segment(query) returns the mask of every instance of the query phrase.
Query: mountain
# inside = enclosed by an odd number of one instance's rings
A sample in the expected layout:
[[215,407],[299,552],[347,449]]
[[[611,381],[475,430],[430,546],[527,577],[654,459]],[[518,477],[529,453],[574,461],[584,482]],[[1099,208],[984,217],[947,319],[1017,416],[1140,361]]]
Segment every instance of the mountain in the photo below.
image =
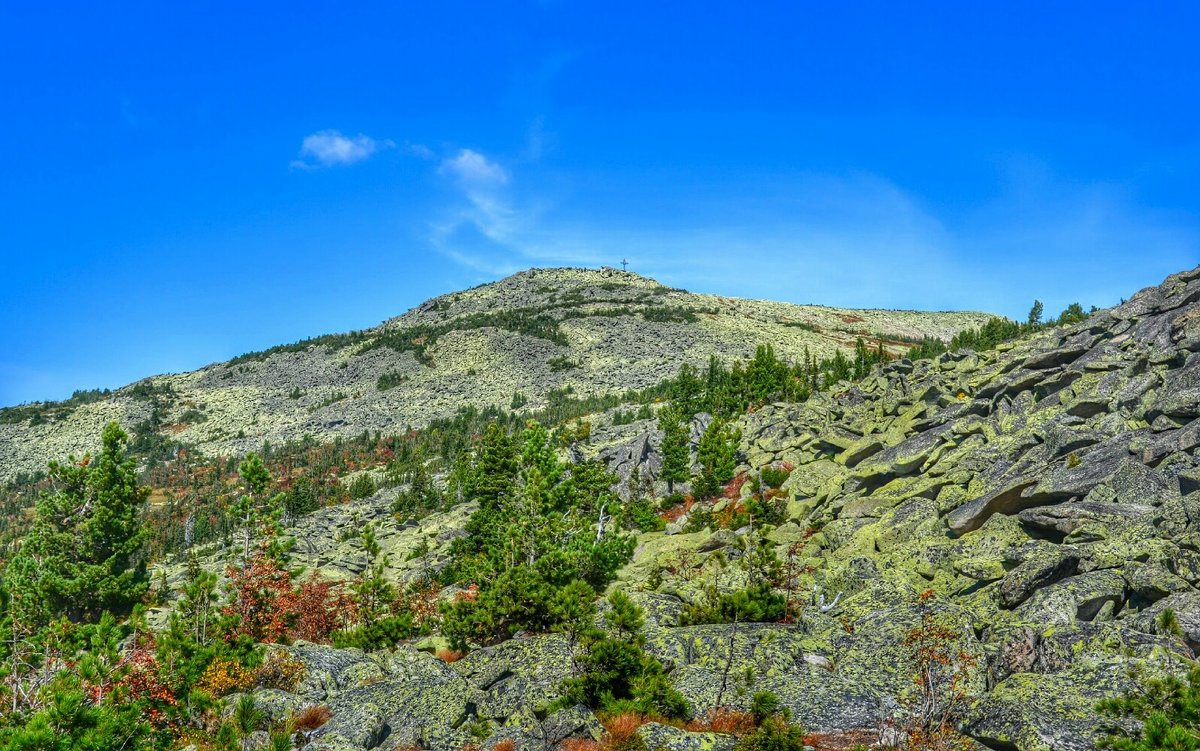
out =
[[[1097,702],[1135,691],[1148,678],[1185,671],[1200,645],[1200,273],[1197,267],[1069,327],[1056,327],[982,351],[959,350],[918,361],[898,359],[800,402],[763,405],[738,417],[735,477],[717,497],[662,507],[666,529],[637,533],[636,549],[609,589],[625,591],[645,610],[644,645],[700,720],[685,728],[641,718],[636,732],[649,748],[731,749],[736,741],[710,712],[747,710],[757,692],[770,691],[817,748],[846,748],[852,742],[923,743],[910,734],[923,706],[913,679],[932,669],[936,708],[966,735],[964,749],[1092,749],[1106,729],[1136,730],[1138,723],[1100,718]],[[551,710],[565,683],[581,669],[568,634],[523,632],[454,661],[432,655],[436,639],[372,653],[304,643],[275,648],[305,666],[304,678],[289,690],[259,689],[254,700],[276,719],[319,703],[331,712],[309,749],[405,748],[454,749],[485,739],[489,747],[508,739],[519,749],[552,748],[565,738],[599,738],[607,731],[585,706]],[[404,488],[392,487],[351,503],[318,510],[296,523],[297,561],[335,579],[349,579],[365,570],[357,532],[370,523],[389,558],[387,574],[394,582],[416,581],[444,567],[476,506],[472,502],[407,520],[393,515],[393,501]],[[652,482],[661,463],[662,438],[653,420],[614,421],[611,411],[593,416],[597,431],[582,452]],[[764,580],[788,603],[784,618],[723,619],[711,606],[715,596],[751,593]],[[692,422],[691,454],[711,416],[698,414]],[[205,565],[219,570],[223,552],[211,546]],[[171,582],[181,580],[183,566],[166,566]],[[833,319],[864,314],[828,311]],[[631,331],[645,323],[628,316]]]
[[[1185,676],[1200,651],[1200,268],[1176,274],[1111,309],[1061,316],[1066,325],[1018,326],[981,315],[836,310],[690,295],[617,271],[539,270],[430,302],[375,329],[290,345],[188,374],[147,379],[106,398],[24,408],[5,428],[27,439],[83,419],[138,406],[160,439],[181,436],[214,454],[295,436],[307,426],[343,440],[267,451],[265,482],[283,505],[320,487],[322,500],[281,518],[283,543],[251,555],[253,529],[249,475],[231,459],[180,455],[146,473],[155,599],[145,622],[164,633],[162,660],[209,654],[176,690],[209,689],[224,697],[224,709],[186,714],[189,722],[218,726],[221,712],[242,717],[245,747],[265,747],[268,728],[313,751],[376,749],[698,749],[890,747],[1085,751],[1113,732],[1139,733],[1138,718],[1102,715],[1100,701],[1143,693],[1158,680]],[[804,377],[761,351],[746,368],[717,369],[618,400],[580,399],[565,413],[538,409],[575,396],[649,387],[714,354],[741,358],[765,341],[786,359],[845,350],[860,336],[885,339],[896,351],[923,334],[947,338],[964,320],[1005,334],[921,359],[895,358],[804,390],[777,389]],[[378,439],[360,433],[449,416],[465,402],[510,407],[517,391],[529,399],[518,418],[496,412]],[[206,631],[204,649],[227,649],[239,633],[268,641],[262,663],[194,649],[211,607],[244,617]],[[659,425],[674,431],[691,472],[670,491],[663,477],[669,439]],[[246,414],[246,436],[198,438],[233,414]],[[805,732],[789,745],[762,735],[786,717]],[[390,588],[389,604],[362,617],[372,591]],[[547,431],[523,418],[558,414]],[[307,392],[345,390],[342,401]],[[476,393],[494,378],[500,394]],[[337,590],[347,599],[312,599]]]
[[[685,728],[642,719],[636,732],[649,747],[732,749],[734,736],[720,731],[713,710],[746,710],[757,692],[770,691],[820,750],[880,739],[910,743],[917,648],[948,661],[934,672],[950,717],[974,750],[1090,750],[1107,729],[1137,726],[1100,718],[1096,703],[1137,689],[1143,679],[1186,669],[1200,645],[1200,268],[1179,274],[1077,324],[1044,330],[988,350],[948,352],[927,360],[895,360],[798,403],[770,403],[738,417],[737,468],[723,495],[665,508],[666,529],[638,533],[635,552],[609,589],[624,591],[645,611],[644,645],[700,720]],[[547,709],[579,667],[569,637],[560,633],[525,632],[450,662],[431,654],[440,641],[405,642],[378,653],[303,643],[275,649],[304,665],[304,679],[287,691],[259,689],[255,701],[277,720],[319,703],[331,712],[310,750],[390,749],[411,744],[448,751],[482,739],[532,750],[610,733],[587,708]],[[358,533],[369,523],[389,560],[385,575],[397,583],[418,582],[444,568],[478,504],[459,504],[418,517],[396,517],[393,503],[404,487],[388,487],[360,500],[315,511],[294,524],[295,561],[329,578],[350,580],[366,569]],[[652,484],[660,500],[661,435],[652,420],[614,421],[612,409],[592,417],[597,430],[581,451]],[[788,599],[785,623],[725,623],[704,608],[716,593],[746,593],[766,578],[763,550],[773,549],[775,593]],[[706,303],[798,315],[799,308],[706,299]],[[205,566],[219,572],[229,552],[212,545],[202,551]],[[710,418],[702,413],[691,422],[691,453]],[[163,566],[171,583],[182,582],[184,565]],[[1163,626],[1165,610],[1176,614],[1178,630]],[[636,317],[624,317],[631,331],[647,324]],[[806,314],[863,315],[803,308]]]
[[807,348],[815,358],[852,350],[857,337],[882,341],[893,354],[907,349],[910,341],[927,336],[943,339],[992,318],[987,314],[837,309],[687,293],[635,274],[615,270],[531,269],[491,284],[437,297],[372,329],[325,336],[245,355],[188,373],[150,377],[110,394],[80,393],[66,402],[34,404],[0,410],[0,481],[45,469],[47,459],[94,450],[102,426],[111,419],[138,430],[142,446],[168,448],[176,444],[214,455],[236,455],[308,436],[319,441],[371,431],[396,432],[454,414],[463,405],[510,407],[525,400],[528,411],[544,407],[558,390],[581,396],[644,389],[676,374],[683,363],[702,366],[714,355],[729,361],[752,355],[757,345],[770,342],[781,356],[798,361]]

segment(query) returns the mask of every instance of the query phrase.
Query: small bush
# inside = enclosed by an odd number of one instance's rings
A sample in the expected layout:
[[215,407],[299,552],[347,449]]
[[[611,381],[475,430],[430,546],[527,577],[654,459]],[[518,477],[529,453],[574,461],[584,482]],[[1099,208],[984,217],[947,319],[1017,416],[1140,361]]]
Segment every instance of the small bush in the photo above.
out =
[[364,499],[374,494],[378,489],[377,483],[371,475],[365,473],[357,476],[351,483],[349,487],[349,492],[352,499],[359,500]]
[[647,746],[638,733],[640,727],[650,721],[648,717],[636,713],[624,712],[602,718],[601,723],[607,732],[603,742],[603,748],[607,751],[647,751]]
[[666,522],[658,516],[649,499],[642,496],[631,501],[624,509],[624,515],[627,522],[627,526],[639,529],[644,532],[660,531],[665,528]]
[[692,732],[711,732],[736,735],[740,735],[751,732],[756,728],[757,724],[754,717],[751,713],[724,708],[718,708],[713,710],[702,720],[693,721],[687,724],[686,729]]
[[379,376],[377,383],[377,390],[384,391],[398,386],[410,380],[409,376],[400,374],[394,371],[389,371]]
[[304,663],[284,652],[277,651],[271,653],[263,664],[255,671],[255,682],[259,687],[278,689],[289,692],[293,690],[306,671]]
[[790,476],[791,472],[790,468],[783,466],[779,467],[769,466],[762,469],[760,474],[763,484],[772,489],[778,489],[785,483]]
[[693,625],[719,623],[748,622],[778,622],[784,619],[786,612],[786,597],[775,592],[769,583],[761,584],[731,593],[718,594],[713,590],[709,591],[705,603],[688,605],[681,617],[680,625]]
[[241,692],[250,688],[254,683],[254,676],[238,661],[217,657],[210,662],[203,675],[196,685],[197,689],[215,698],[219,698],[234,692]]
[[331,639],[333,646],[340,649],[357,648],[367,651],[374,651],[393,648],[400,642],[411,638],[418,634],[418,629],[414,626],[412,614],[406,612],[399,615],[378,619],[357,627],[333,632]]
[[804,751],[805,746],[803,730],[791,724],[785,715],[774,715],[766,719],[752,732],[740,738],[734,747],[734,751]]
[[1104,715],[1121,720],[1135,720],[1139,728],[1133,732],[1121,724],[1108,728],[1110,734],[1101,741],[1100,747],[1124,751],[1168,751],[1197,748],[1197,733],[1200,729],[1200,666],[1190,668],[1185,681],[1174,675],[1154,679],[1143,674],[1134,675],[1140,685],[1126,696],[1104,700],[1097,707]]

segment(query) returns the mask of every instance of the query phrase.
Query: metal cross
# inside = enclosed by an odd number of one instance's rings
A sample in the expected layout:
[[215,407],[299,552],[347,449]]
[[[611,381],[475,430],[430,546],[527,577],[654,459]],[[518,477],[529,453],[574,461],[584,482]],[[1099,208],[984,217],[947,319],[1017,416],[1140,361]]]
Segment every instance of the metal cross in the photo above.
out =
[[627,262],[624,258],[621,262],[623,272],[627,270]]

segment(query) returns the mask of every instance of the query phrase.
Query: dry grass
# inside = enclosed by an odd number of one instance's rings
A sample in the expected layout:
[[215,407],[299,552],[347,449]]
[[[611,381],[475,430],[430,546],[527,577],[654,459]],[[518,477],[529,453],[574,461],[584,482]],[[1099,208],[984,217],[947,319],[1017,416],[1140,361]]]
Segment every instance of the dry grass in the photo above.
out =
[[690,496],[685,496],[684,501],[662,512],[660,516],[665,522],[670,523],[677,521],[686,514],[689,514],[695,504],[695,499]]
[[739,735],[751,732],[755,727],[754,717],[751,713],[722,708],[711,710],[703,719],[689,721],[684,729],[694,732],[712,732]]
[[331,718],[332,714],[328,707],[324,705],[315,705],[304,708],[293,716],[292,723],[297,730],[310,731],[317,729],[326,724]]
[[623,751],[634,748],[644,747],[637,733],[638,729],[643,725],[657,719],[655,718],[634,713],[623,713],[602,717],[600,720],[606,731],[606,735],[601,744],[601,750],[606,751]]
[[435,656],[439,659],[447,663],[452,663],[456,662],[464,657],[465,653],[459,651],[446,648],[440,648],[435,651]]
[[515,747],[515,741],[511,739],[504,739],[497,742],[493,747],[493,751],[514,751]]

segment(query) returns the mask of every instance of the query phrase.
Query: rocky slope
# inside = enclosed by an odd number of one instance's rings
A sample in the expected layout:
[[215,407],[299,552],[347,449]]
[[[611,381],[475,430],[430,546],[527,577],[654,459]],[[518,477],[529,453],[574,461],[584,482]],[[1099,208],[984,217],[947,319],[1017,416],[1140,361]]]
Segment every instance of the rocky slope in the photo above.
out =
[[[1094,703],[1132,687],[1131,668],[1157,673],[1179,668],[1200,642],[1200,268],[1176,276],[1080,323],[985,353],[955,352],[930,361],[889,363],[860,384],[846,385],[801,404],[776,404],[743,417],[742,472],[753,478],[768,466],[794,466],[783,486],[786,516],[766,533],[787,565],[787,588],[802,593],[803,611],[794,623],[679,626],[683,603],[697,601],[708,584],[730,591],[754,577],[754,533],[748,528],[720,529],[716,521],[736,498],[690,508],[694,520],[712,512],[714,522],[696,532],[686,516],[659,533],[641,534],[637,552],[614,586],[632,592],[648,612],[648,646],[667,666],[671,680],[700,714],[718,704],[744,708],[755,691],[773,690],[807,730],[826,732],[878,730],[904,718],[913,683],[906,662],[905,636],[931,614],[948,626],[963,674],[960,726],[981,749],[1089,749],[1102,731]],[[520,749],[550,748],[563,737],[596,735],[600,728],[587,710],[542,711],[571,669],[571,656],[561,635],[525,635],[447,665],[414,644],[377,655],[308,645],[284,647],[308,667],[294,692],[260,691],[255,700],[278,716],[313,703],[327,704],[334,716],[312,739],[323,749],[459,748],[476,734],[489,744],[511,737]],[[657,438],[645,423],[611,430],[592,450],[630,469],[654,473]],[[397,550],[414,549],[422,535],[429,550],[391,573],[399,579],[439,561],[458,521],[440,514],[413,528],[387,530]],[[309,520],[318,565],[339,568],[335,516],[353,527],[355,512],[385,520],[386,497],[376,497],[354,509],[327,509]],[[731,748],[732,737],[649,725],[640,731],[655,745],[670,748]],[[1183,637],[1160,633],[1155,620],[1166,607],[1177,612]]]
[[853,347],[855,336],[883,337],[895,352],[908,346],[898,339],[927,336],[945,338],[989,319],[986,314],[837,309],[691,294],[627,272],[536,268],[475,289],[438,297],[371,330],[328,336],[247,355],[189,373],[151,377],[102,399],[0,410],[0,481],[45,468],[46,460],[92,449],[101,427],[113,418],[131,426],[152,419],[150,430],[211,454],[237,454],[308,435],[319,440],[371,430],[396,431],[451,415],[462,405],[510,407],[516,392],[526,396],[530,410],[544,405],[553,390],[571,388],[577,396],[640,389],[674,375],[685,361],[702,366],[712,354],[731,360],[751,355],[756,345],[770,340],[783,357],[799,358],[806,347],[817,357]]

